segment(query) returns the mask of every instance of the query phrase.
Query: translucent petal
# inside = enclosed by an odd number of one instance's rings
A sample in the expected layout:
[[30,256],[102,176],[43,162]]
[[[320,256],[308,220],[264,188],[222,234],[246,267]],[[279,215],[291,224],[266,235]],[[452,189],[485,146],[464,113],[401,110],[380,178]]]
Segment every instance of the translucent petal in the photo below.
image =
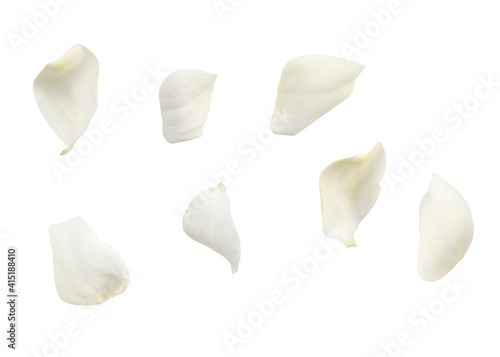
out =
[[186,234],[196,241],[207,246],[223,256],[228,260],[231,265],[233,274],[237,271],[240,259],[241,250],[239,237],[233,222],[230,210],[230,204],[225,187],[221,182],[216,188],[208,188],[195,197],[188,207],[183,217],[183,228]]
[[381,143],[377,143],[373,149],[366,155],[359,155],[334,162],[325,168],[321,174],[319,181],[324,234],[329,237],[339,239],[348,247],[356,246],[353,235],[359,224],[369,212],[377,201],[380,191],[379,183],[384,174],[386,166],[385,152]]
[[422,199],[419,214],[420,218],[419,227],[419,248],[417,270],[422,279],[429,281],[435,281],[440,279],[453,269],[458,262],[464,257],[473,239],[474,226],[472,216],[468,204],[456,189],[436,174],[433,174],[429,189]]
[[59,59],[46,65],[36,78],[33,85],[35,98],[42,114],[50,126],[64,143],[69,146],[61,154],[65,154],[71,150],[78,138],[84,134],[96,110],[97,105],[99,65],[95,55],[82,45],[76,45],[71,48]]
[[99,241],[95,233],[81,218],[77,217],[62,223],[50,226],[49,231],[53,254],[54,271],[56,287],[60,298],[67,303],[75,305],[91,305],[100,304],[125,291],[129,282],[129,274],[125,262],[115,249]]
[[165,79],[160,88],[159,95],[161,109],[163,121],[163,134],[167,141],[171,143],[175,143],[195,139],[202,135],[204,124],[208,116],[210,107],[213,88],[217,75],[197,70],[187,69],[183,69],[172,73]]
[[335,57],[316,55],[296,57],[287,63],[283,71],[279,85],[274,114],[271,120],[271,127],[274,133],[286,135],[295,135],[311,124],[350,96],[354,88],[355,80],[364,68],[364,66],[355,62]]

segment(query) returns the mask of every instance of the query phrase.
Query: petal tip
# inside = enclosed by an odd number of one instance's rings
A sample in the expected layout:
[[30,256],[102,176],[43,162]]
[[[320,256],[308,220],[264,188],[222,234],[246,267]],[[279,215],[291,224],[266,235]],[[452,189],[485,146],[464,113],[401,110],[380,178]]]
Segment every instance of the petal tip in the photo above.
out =
[[238,269],[238,265],[236,264],[232,265],[234,264],[231,264],[232,274],[233,274],[237,273]]
[[300,132],[302,130],[294,130],[288,125],[289,121],[277,115],[275,110],[271,119],[271,129],[273,133],[278,135],[293,136]]
[[221,190],[225,193],[226,193],[226,189],[227,189],[225,185],[221,182],[219,182],[219,185],[218,183],[217,188]]

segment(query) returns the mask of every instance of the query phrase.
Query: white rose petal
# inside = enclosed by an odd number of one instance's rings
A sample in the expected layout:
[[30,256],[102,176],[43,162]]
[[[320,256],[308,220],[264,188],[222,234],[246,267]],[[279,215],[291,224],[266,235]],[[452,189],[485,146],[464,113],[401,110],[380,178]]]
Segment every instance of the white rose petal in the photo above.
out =
[[347,247],[356,246],[353,235],[359,224],[370,211],[376,202],[381,189],[379,183],[384,174],[386,166],[385,152],[381,144],[377,143],[373,149],[366,155],[359,155],[334,162],[325,168],[321,174],[319,182],[323,223],[323,232],[327,237],[339,239]]
[[96,110],[97,106],[99,64],[95,55],[82,45],[74,45],[62,57],[55,61],[46,65],[36,78],[33,85],[35,98],[42,114],[50,126],[60,138],[69,147],[60,154],[63,155],[69,152],[79,137],[84,134]]
[[271,126],[274,133],[285,135],[295,135],[349,97],[353,91],[356,79],[364,68],[364,66],[355,62],[335,57],[316,55],[310,55],[294,58],[285,65],[279,85],[274,114],[271,121]]
[[472,216],[468,204],[456,189],[436,174],[433,174],[429,188],[427,192],[422,199],[419,214],[420,218],[419,227],[419,248],[417,270],[422,279],[429,281],[435,281],[440,279],[453,269],[458,262],[464,257],[473,239],[474,226]]
[[233,274],[237,272],[240,259],[241,250],[239,237],[233,222],[230,210],[230,204],[225,187],[221,182],[216,188],[208,188],[195,197],[188,207],[183,217],[183,228],[185,233],[194,240],[212,249],[226,258],[231,265]]
[[125,291],[129,282],[129,274],[125,262],[115,249],[99,241],[95,233],[81,218],[77,217],[62,223],[50,226],[49,231],[53,254],[54,272],[56,287],[60,298],[67,303],[75,305],[94,305],[103,303],[109,299]]
[[160,88],[159,93],[159,97],[163,123],[163,133],[166,140],[171,143],[175,143],[195,139],[202,135],[204,124],[208,116],[210,107],[213,88],[217,75],[197,70],[187,69],[183,69],[172,73],[165,79]]

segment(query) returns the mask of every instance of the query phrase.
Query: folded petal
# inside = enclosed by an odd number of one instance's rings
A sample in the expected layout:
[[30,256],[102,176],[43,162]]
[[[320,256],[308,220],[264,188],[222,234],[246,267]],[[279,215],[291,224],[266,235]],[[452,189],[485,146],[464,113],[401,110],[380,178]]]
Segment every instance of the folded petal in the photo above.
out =
[[419,226],[419,246],[417,270],[422,279],[429,281],[435,281],[440,279],[453,269],[458,262],[464,257],[473,239],[474,226],[471,212],[467,203],[457,190],[437,174],[433,174],[429,188],[427,192],[422,199],[419,213],[420,217]]
[[183,217],[183,228],[185,233],[191,238],[200,243],[205,245],[225,257],[231,265],[233,274],[237,272],[240,259],[241,250],[239,237],[233,222],[230,210],[230,204],[225,187],[221,182],[216,188],[208,188],[195,197],[188,207]]
[[197,70],[187,69],[183,69],[172,73],[165,79],[160,88],[159,96],[163,122],[163,134],[167,141],[171,143],[175,143],[195,139],[202,135],[203,127],[209,113],[210,106],[214,83],[218,75],[216,75]]
[[60,138],[69,147],[60,154],[65,154],[70,151],[78,138],[84,134],[96,110],[97,106],[99,64],[95,55],[85,47],[81,45],[74,45],[62,57],[55,61],[46,65],[36,78],[33,85],[35,98],[42,114],[50,126]]
[[100,304],[125,291],[129,282],[129,274],[125,262],[115,249],[99,241],[95,233],[81,218],[77,217],[60,224],[52,225],[49,229],[49,233],[52,247],[55,281],[58,294],[63,301],[75,305],[93,305]]
[[316,55],[296,57],[286,64],[280,80],[274,113],[271,122],[273,133],[285,135],[295,135],[349,97],[353,91],[356,79],[364,68],[364,66],[355,62],[335,57]]
[[323,223],[323,231],[326,236],[338,239],[348,247],[356,246],[353,236],[359,224],[369,212],[377,201],[380,191],[379,183],[384,174],[386,166],[385,152],[381,143],[377,143],[373,149],[366,155],[359,155],[334,162],[325,168],[321,174],[319,182]]

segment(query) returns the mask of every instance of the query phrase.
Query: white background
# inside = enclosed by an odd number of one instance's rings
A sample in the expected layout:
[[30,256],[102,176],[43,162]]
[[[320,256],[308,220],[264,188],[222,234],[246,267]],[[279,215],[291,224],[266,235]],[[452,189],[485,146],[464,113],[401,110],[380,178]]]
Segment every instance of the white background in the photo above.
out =
[[[443,120],[443,114],[473,95],[481,77],[500,80],[499,22],[497,9],[491,0],[459,1],[401,0],[397,12],[377,34],[374,26],[367,44],[350,58],[366,65],[351,97],[295,137],[274,136],[253,155],[240,152],[238,146],[250,147],[251,137],[267,133],[282,69],[291,58],[311,53],[345,57],[340,44],[353,44],[354,37],[374,20],[372,11],[388,10],[389,1],[240,1],[220,19],[210,0],[156,1],[118,1],[72,0],[61,6],[38,32],[15,50],[8,37],[21,32],[24,16],[31,21],[41,9],[38,1],[1,1],[0,18],[2,29],[0,83],[0,203],[1,263],[5,268],[5,246],[19,246],[20,314],[19,350],[11,355],[110,356],[132,355],[177,356],[224,356],[230,354],[222,334],[235,334],[239,318],[246,319],[255,309],[252,302],[267,299],[275,288],[284,292],[286,300],[232,352],[238,356],[386,356],[381,346],[395,340],[405,330],[412,342],[393,356],[497,356],[500,312],[498,203],[500,199],[498,162],[500,94],[497,90],[456,128]],[[394,190],[385,178],[379,200],[354,235],[359,248],[339,248],[293,291],[281,276],[310,257],[322,232],[318,180],[321,170],[335,160],[369,151],[380,140],[387,151],[387,171],[397,175],[399,162],[417,148],[415,141],[429,138],[435,128],[442,128],[448,137]],[[79,42],[94,52],[100,61],[99,106],[89,128],[109,117],[115,128],[74,169],[59,181],[51,165],[66,162],[58,155],[65,147],[44,120],[33,97],[32,82],[42,68]],[[97,310],[79,309],[60,300],[55,288],[47,226],[81,215],[103,241],[115,247],[123,256],[133,277],[128,290]],[[467,199],[475,220],[475,237],[467,255],[446,278],[434,283],[422,281],[415,270],[418,245],[418,207],[432,175],[436,171]],[[218,74],[210,113],[201,139],[172,145],[164,140],[156,84],[128,115],[117,111],[116,101],[138,89],[150,69],[159,66],[164,77],[176,69],[193,68]],[[225,259],[187,237],[181,229],[181,210],[205,185],[215,185],[209,173],[223,171],[230,160],[240,162],[241,172],[227,182],[234,220],[242,242],[242,258],[238,273],[233,276]],[[411,316],[435,301],[455,278],[467,288],[421,331],[410,323]],[[59,335],[69,323],[80,332],[54,351],[50,335]],[[6,323],[6,306],[0,310],[2,331]],[[3,337],[0,355],[8,355]]]

